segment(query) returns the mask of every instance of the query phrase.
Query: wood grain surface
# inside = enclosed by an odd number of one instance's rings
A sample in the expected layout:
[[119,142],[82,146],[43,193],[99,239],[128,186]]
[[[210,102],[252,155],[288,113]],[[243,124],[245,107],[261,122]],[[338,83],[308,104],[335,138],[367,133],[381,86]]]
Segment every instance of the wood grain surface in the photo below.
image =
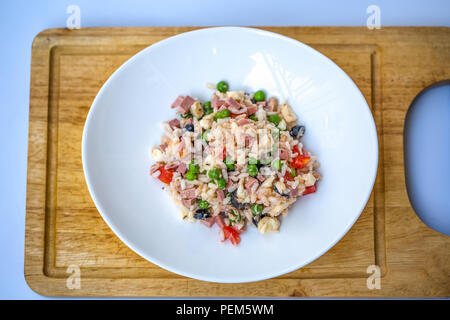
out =
[[[273,27],[261,28],[297,39],[315,48],[333,60],[355,81],[371,107],[378,130],[380,158],[376,183],[370,199],[361,216],[345,237],[328,252],[312,263],[298,270],[273,279],[245,284],[217,284],[190,279],[167,271],[143,259],[122,243],[107,226],[97,211],[85,184],[81,159],[81,137],[87,113],[98,91],[111,74],[130,57],[147,46],[173,35],[195,29],[190,27],[152,28],[106,28],[73,30],[53,29],[43,31],[35,38],[32,48],[25,260],[25,277],[31,288],[40,294],[58,296],[312,296],[384,296],[399,297],[450,296],[450,237],[437,233],[423,224],[410,206],[405,185],[403,161],[403,129],[406,112],[414,97],[424,88],[434,82],[450,78],[450,28],[384,28],[377,30],[355,27]],[[370,290],[367,286],[367,268],[371,265],[379,265],[381,273],[381,289]],[[72,265],[80,266],[81,288],[72,290],[67,286],[68,268]]]

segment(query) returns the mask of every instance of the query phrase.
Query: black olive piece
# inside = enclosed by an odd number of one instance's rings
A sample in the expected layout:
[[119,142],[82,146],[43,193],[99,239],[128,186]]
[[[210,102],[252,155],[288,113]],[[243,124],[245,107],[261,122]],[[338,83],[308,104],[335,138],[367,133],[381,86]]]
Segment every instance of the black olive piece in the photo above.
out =
[[256,102],[255,98],[252,98],[251,101],[253,104],[256,104]]
[[194,214],[194,218],[196,219],[203,220],[208,218],[211,217],[211,216],[208,209],[198,209]]
[[289,198],[290,198],[290,195],[288,194],[284,194],[279,191],[274,184],[273,189],[277,194],[278,194],[284,197]]
[[236,190],[232,192],[231,198],[231,202],[233,206],[237,209],[241,210],[247,207],[248,205],[248,203],[241,203],[237,200],[236,191]]
[[305,127],[303,126],[297,125],[293,127],[292,127],[290,131],[290,135],[294,138],[300,137],[304,135],[305,131]]
[[194,125],[192,124],[187,124],[185,127],[186,130],[192,132],[194,131]]

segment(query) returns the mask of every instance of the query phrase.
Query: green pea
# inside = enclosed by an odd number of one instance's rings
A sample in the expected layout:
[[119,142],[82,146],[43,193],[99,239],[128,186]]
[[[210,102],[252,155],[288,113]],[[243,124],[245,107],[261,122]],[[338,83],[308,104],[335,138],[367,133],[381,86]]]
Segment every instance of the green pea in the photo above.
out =
[[266,97],[264,91],[260,90],[256,92],[255,91],[254,97],[255,101],[265,101],[266,99]]
[[274,160],[272,163],[273,168],[276,170],[280,170],[282,166],[282,164],[281,160],[277,159],[278,160]]
[[209,206],[209,202],[205,200],[199,199],[198,203],[198,207],[201,209],[207,209]]
[[197,173],[190,171],[189,170],[186,174],[186,176],[185,176],[187,180],[192,181],[197,179]]
[[220,189],[224,189],[226,186],[227,182],[224,178],[220,178],[217,180],[218,188]]
[[193,172],[194,173],[198,173],[199,171],[199,165],[194,164],[194,161],[192,161],[189,165],[189,171]]
[[248,172],[250,176],[254,177],[258,175],[258,168],[256,164],[249,164],[247,167],[247,172]]
[[202,139],[206,141],[207,142],[209,142],[208,138],[207,137],[207,136],[210,131],[210,129],[208,129],[204,131],[202,135]]
[[213,113],[213,109],[211,105],[211,103],[212,102],[208,101],[203,104],[204,115],[208,115],[212,113]]
[[251,206],[251,210],[253,214],[254,215],[260,215],[262,212],[262,205],[260,204],[254,204]]
[[231,157],[227,156],[224,161],[226,165],[228,170],[231,171],[235,170],[235,164],[234,166],[235,162],[234,162]]
[[294,178],[296,177],[296,170],[293,168],[291,168],[290,171],[291,176]]
[[223,93],[227,92],[229,88],[228,83],[225,81],[221,81],[219,82],[218,82],[216,86],[217,90]]
[[220,178],[221,172],[218,168],[210,170],[208,174],[210,178],[214,180]]
[[206,109],[213,108],[211,106],[211,102],[210,101],[206,101],[205,103],[204,101],[203,107]]
[[248,117],[248,118],[254,121],[258,121],[258,120],[255,114],[253,114]]
[[224,110],[217,112],[214,116],[214,120],[227,118],[228,117],[230,116],[230,111],[228,109],[224,109]]
[[273,114],[268,117],[268,121],[274,123],[276,125],[278,125],[280,123],[281,119],[278,115]]

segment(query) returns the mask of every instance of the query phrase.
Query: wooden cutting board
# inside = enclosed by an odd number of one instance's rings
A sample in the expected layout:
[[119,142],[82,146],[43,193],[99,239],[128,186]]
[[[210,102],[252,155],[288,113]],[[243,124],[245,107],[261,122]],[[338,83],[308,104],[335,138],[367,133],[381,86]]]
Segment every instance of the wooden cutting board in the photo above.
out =
[[[327,253],[309,265],[283,276],[259,282],[240,284],[218,284],[189,279],[167,271],[141,258],[121,242],[107,226],[97,211],[85,184],[81,159],[81,137],[86,116],[93,100],[101,86],[120,65],[140,50],[160,40],[196,28],[177,27],[173,28],[107,28],[74,30],[56,29],[45,30],[35,38],[32,48],[25,259],[25,277],[31,288],[40,294],[60,296],[313,296],[450,296],[450,237],[435,232],[422,223],[411,208],[406,192],[403,162],[403,131],[405,114],[414,97],[424,88],[434,82],[450,78],[450,28],[384,28],[372,31],[358,27],[274,27],[260,28],[283,34],[308,44],[332,59],[355,81],[371,107],[378,129],[380,152],[377,180],[371,197],[362,215],[344,238]],[[380,290],[367,288],[368,267],[372,265],[380,266]],[[77,265],[80,269],[80,289],[68,284],[77,274]]]

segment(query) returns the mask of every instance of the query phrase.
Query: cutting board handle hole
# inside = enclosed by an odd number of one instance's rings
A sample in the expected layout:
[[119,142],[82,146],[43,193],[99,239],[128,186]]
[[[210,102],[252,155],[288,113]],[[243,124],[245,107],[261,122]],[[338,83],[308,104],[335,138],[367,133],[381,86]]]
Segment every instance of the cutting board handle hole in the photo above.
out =
[[409,200],[417,215],[427,226],[443,234],[450,235],[450,79],[432,84],[420,92],[413,101],[409,108],[405,119],[404,130],[404,149],[405,181]]

